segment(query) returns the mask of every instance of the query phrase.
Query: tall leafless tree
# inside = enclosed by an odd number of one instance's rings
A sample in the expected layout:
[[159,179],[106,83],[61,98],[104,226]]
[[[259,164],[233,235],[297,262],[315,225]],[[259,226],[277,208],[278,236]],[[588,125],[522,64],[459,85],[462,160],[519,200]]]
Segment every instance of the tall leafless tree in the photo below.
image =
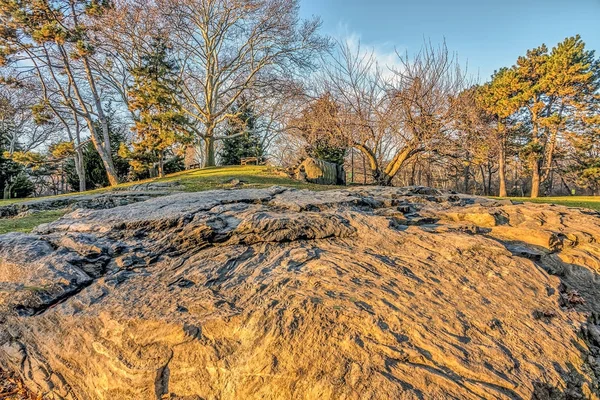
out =
[[450,99],[464,88],[465,80],[456,60],[448,51],[445,45],[436,48],[427,43],[412,59],[407,55],[398,55],[399,67],[391,68],[380,65],[372,51],[364,51],[359,47],[353,48],[347,44],[340,44],[330,60],[325,61],[322,88],[332,94],[340,108],[339,117],[340,126],[338,134],[346,140],[348,145],[360,151],[368,162],[374,182],[384,185],[390,185],[393,179],[404,164],[418,153],[432,149],[448,134],[452,131]]
[[[193,122],[193,129],[205,142],[205,166],[215,166],[215,141],[223,138],[216,133],[220,123],[237,117],[232,106],[244,99],[255,101],[260,98],[260,88],[280,85],[300,71],[305,71],[314,68],[314,55],[328,46],[329,41],[317,35],[320,20],[301,21],[299,17],[299,2],[295,0],[161,0],[162,8],[168,15],[176,51],[178,51],[181,65],[182,95],[185,112]],[[254,90],[253,95],[244,96]]]

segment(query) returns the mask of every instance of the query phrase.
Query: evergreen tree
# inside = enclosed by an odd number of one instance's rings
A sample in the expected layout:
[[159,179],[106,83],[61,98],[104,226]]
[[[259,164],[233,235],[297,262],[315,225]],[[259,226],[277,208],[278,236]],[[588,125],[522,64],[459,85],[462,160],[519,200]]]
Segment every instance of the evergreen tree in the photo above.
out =
[[13,161],[6,152],[6,143],[3,139],[1,131],[0,133],[0,196],[5,199],[28,197],[33,191],[33,186],[26,172],[24,167],[20,164]]
[[560,136],[564,134],[570,119],[577,116],[581,111],[586,109],[591,97],[595,96],[599,86],[599,64],[594,59],[594,52],[585,49],[585,44],[578,35],[565,39],[549,52],[545,45],[529,51],[526,56],[520,57],[517,62],[516,71],[519,82],[519,89],[515,99],[521,102],[525,121],[532,128],[529,142],[521,152],[521,156],[528,160],[532,175],[531,190],[531,198],[539,197],[540,185],[548,178],[553,167],[554,158]]
[[[101,76],[106,65],[97,69],[95,63],[108,64],[100,59],[95,60],[97,48],[94,31],[97,31],[101,16],[115,5],[109,0],[0,0],[0,12],[2,24],[0,30],[0,67],[10,67],[3,72],[18,71],[7,78],[13,83],[24,84],[36,81],[43,87],[43,96],[47,97],[50,91],[56,100],[49,109],[58,119],[65,111],[85,121],[91,136],[91,140],[102,159],[111,185],[118,184],[111,157],[111,145],[108,132],[107,117],[103,109],[103,94],[100,88]],[[27,65],[31,68],[22,71],[22,65]],[[95,130],[94,125],[100,126]]]
[[131,71],[135,81],[129,92],[130,100],[129,109],[137,115],[133,129],[136,134],[136,138],[133,142],[133,152],[129,153],[135,167],[139,169],[139,164],[157,163],[159,175],[164,176],[165,155],[176,143],[185,141],[187,136],[186,121],[179,103],[175,97],[179,86],[178,68],[175,62],[169,58],[169,48],[162,37],[158,36],[153,39],[152,52],[143,58],[141,67]]
[[[11,159],[12,154],[9,150],[10,145],[9,135],[14,128],[12,117],[14,110],[8,100],[4,98],[0,98],[0,197],[6,199],[29,196],[33,191],[33,185],[29,179],[24,167],[20,164],[15,162]],[[20,150],[17,148],[11,151]]]
[[477,103],[495,122],[495,136],[498,146],[498,153],[499,197],[507,197],[506,180],[506,155],[512,130],[511,128],[512,122],[511,117],[522,106],[516,96],[519,89],[519,82],[515,68],[503,68],[493,74],[491,82],[487,83],[479,88],[476,95]]
[[256,132],[256,117],[252,108],[245,104],[233,113],[239,116],[237,119],[229,121],[225,139],[223,139],[222,148],[220,152],[220,160],[222,165],[239,165],[242,158],[252,157],[256,157],[260,160],[264,156],[264,151],[260,137]]
[[577,184],[582,187],[590,190],[594,196],[600,193],[600,129],[596,126],[595,129],[591,129],[583,134],[571,135],[570,140],[574,149],[573,160],[575,162],[568,167],[567,172],[573,175]]

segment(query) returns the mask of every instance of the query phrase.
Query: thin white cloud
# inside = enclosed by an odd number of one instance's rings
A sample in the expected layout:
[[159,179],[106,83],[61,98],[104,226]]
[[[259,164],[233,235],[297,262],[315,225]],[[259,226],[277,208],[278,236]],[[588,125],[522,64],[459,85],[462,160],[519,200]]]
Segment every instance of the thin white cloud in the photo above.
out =
[[362,39],[361,34],[350,29],[348,23],[344,22],[338,22],[336,32],[334,35],[334,39],[341,43],[347,44],[351,50],[357,50],[360,48],[362,52],[372,52],[375,59],[384,75],[393,75],[393,70],[401,70],[402,65],[399,59],[398,54],[403,56],[409,48],[406,46],[395,44],[389,41],[374,43],[370,43]]

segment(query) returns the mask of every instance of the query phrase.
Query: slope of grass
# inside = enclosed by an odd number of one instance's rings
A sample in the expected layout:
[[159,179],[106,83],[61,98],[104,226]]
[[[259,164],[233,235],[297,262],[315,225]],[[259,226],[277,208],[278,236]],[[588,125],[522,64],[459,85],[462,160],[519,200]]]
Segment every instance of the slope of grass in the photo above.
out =
[[0,219],[0,234],[11,232],[30,232],[35,227],[41,224],[54,221],[66,214],[68,210],[54,210],[52,211],[45,211],[18,218],[10,218]]
[[[126,190],[130,187],[135,185],[152,182],[170,182],[177,181],[183,185],[185,191],[192,192],[225,188],[229,188],[232,186],[226,183],[227,180],[236,179],[246,182],[242,188],[261,188],[276,185],[315,190],[326,190],[334,188],[336,186],[329,186],[309,184],[303,183],[278,174],[273,168],[265,166],[228,166],[226,167],[214,167],[180,172],[168,175],[164,178],[157,178],[125,183],[112,187],[102,188],[79,193],[72,193],[55,196],[40,197],[34,199],[55,198],[84,194],[96,194],[106,192],[113,190]],[[0,206],[13,203],[33,200],[33,198],[18,199],[0,200]]]
[[534,199],[523,197],[516,197],[510,198],[511,200],[527,202],[540,203],[544,203],[562,205],[569,207],[586,208],[600,211],[600,197],[588,196],[566,196],[562,197],[545,197]]
[[[277,185],[302,189],[321,190],[328,190],[340,187],[309,184],[296,181],[278,173],[272,168],[264,166],[228,166],[199,169],[190,171],[184,171],[166,176],[166,178],[124,183],[112,188],[104,188],[88,191],[83,194],[94,194],[106,192],[113,190],[125,190],[134,185],[152,182],[177,182],[182,185],[184,191],[193,192],[226,188],[233,188],[229,180],[236,179],[244,183],[240,188],[262,188]],[[19,218],[5,219],[0,219],[0,234],[14,231],[27,232],[40,224],[50,222],[59,218],[66,213],[66,209],[57,211],[46,211]],[[600,197],[573,196],[575,197],[548,197],[535,199],[514,197],[510,199],[518,201],[528,201],[538,203],[547,203],[600,210]],[[12,203],[26,201],[32,199],[13,199],[9,200],[0,200],[0,206]],[[81,194],[81,192],[50,197],[59,197]]]
[[[309,184],[303,183],[278,174],[274,169],[264,166],[229,166],[225,167],[218,167],[206,168],[190,171],[185,171],[173,174],[161,179],[154,180],[157,182],[165,182],[176,181],[180,183],[185,187],[184,191],[193,192],[232,187],[226,182],[232,179],[237,179],[244,182],[243,188],[262,188],[277,185],[303,189],[320,190],[326,190],[335,188],[335,186],[329,186]],[[125,189],[129,186],[138,182],[120,185],[119,189]]]

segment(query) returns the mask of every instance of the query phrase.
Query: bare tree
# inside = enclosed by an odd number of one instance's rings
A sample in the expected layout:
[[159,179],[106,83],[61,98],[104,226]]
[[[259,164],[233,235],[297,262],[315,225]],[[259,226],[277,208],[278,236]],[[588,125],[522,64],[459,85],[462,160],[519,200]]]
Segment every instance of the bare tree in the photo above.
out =
[[59,128],[54,121],[41,121],[36,124],[34,112],[36,102],[40,100],[34,95],[35,91],[30,88],[13,88],[5,86],[0,86],[0,130],[7,141],[7,152],[11,154],[16,150],[27,151],[33,150],[48,143],[51,139],[57,139],[59,135]]
[[[152,0],[113,0],[112,6],[92,21],[91,40],[96,50],[95,56],[89,59],[100,84],[106,89],[106,93],[114,100],[125,105],[123,109],[129,111],[129,91],[133,83],[132,71],[138,70],[142,66],[144,57],[152,53],[153,49],[152,44],[157,37],[166,42],[168,37],[168,25],[158,5]],[[133,111],[130,118],[135,119]]]
[[329,42],[316,34],[320,24],[320,20],[301,21],[298,16],[299,4],[297,0],[162,0],[162,8],[169,15],[175,48],[180,54],[183,105],[186,113],[192,120],[194,132],[205,141],[205,166],[215,165],[215,141],[224,138],[217,135],[217,128],[223,122],[237,117],[232,107],[244,98],[255,102],[261,95],[242,96],[261,87],[280,85],[300,70],[310,70],[313,66],[314,54],[326,48]]
[[347,140],[347,144],[359,150],[368,162],[374,181],[382,185],[390,185],[401,167],[416,154],[432,149],[452,130],[450,97],[459,92],[464,85],[464,77],[454,57],[450,55],[445,45],[435,48],[428,44],[412,59],[405,55],[399,55],[400,68],[386,70],[378,64],[373,52],[363,52],[359,46],[354,49],[347,44],[340,44],[336,53],[324,65],[325,74],[321,86],[333,95],[341,110],[339,135]]

